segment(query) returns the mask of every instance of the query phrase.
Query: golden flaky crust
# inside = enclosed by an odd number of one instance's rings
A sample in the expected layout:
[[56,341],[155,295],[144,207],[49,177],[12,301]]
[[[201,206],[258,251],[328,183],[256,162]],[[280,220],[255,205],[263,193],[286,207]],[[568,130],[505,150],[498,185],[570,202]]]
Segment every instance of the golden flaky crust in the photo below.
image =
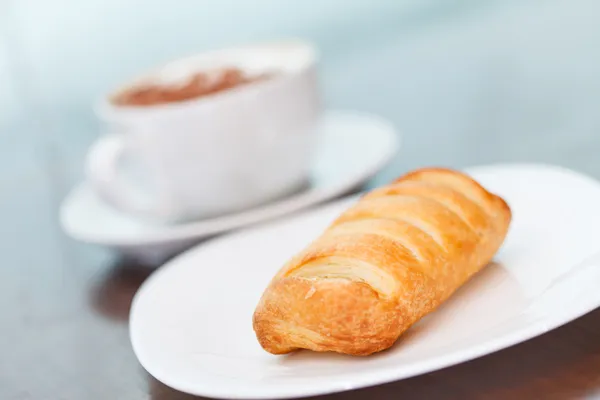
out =
[[465,174],[452,170],[440,168],[427,168],[410,172],[388,185],[369,192],[336,219],[323,234],[281,268],[264,293],[254,313],[253,324],[258,340],[264,349],[277,355],[302,348],[318,351],[331,351],[355,355],[366,355],[389,348],[405,330],[425,315],[434,310],[472,276],[486,265],[498,250],[506,235],[511,218],[510,207],[499,197],[490,193]]

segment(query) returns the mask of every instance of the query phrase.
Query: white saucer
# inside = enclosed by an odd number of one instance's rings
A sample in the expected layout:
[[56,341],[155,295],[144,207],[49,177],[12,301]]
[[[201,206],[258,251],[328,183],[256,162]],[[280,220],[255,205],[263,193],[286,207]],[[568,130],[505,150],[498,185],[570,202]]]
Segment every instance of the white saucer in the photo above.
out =
[[252,314],[260,296],[273,275],[288,258],[312,240],[341,212],[355,201],[353,197],[290,217],[212,240],[174,259],[150,277],[134,297],[130,317],[130,334],[134,350],[141,364],[158,380],[179,390],[197,395],[222,398],[279,398],[309,396],[369,386],[425,373],[488,354],[534,337],[575,319],[600,305],[600,242],[600,212],[600,184],[595,180],[562,168],[538,165],[498,165],[467,170],[482,184],[505,198],[513,210],[513,221],[505,243],[495,260],[440,308],[411,328],[392,349],[369,357],[353,357],[304,351],[285,356],[271,356],[259,346],[252,329]]
[[98,198],[89,183],[85,182],[74,189],[63,202],[60,213],[60,221],[65,232],[74,239],[89,243],[117,248],[135,256],[153,259],[159,259],[181,250],[206,237],[285,215],[343,194],[366,181],[390,161],[399,149],[399,135],[391,124],[380,117],[358,112],[332,111],[324,116],[321,128],[309,187],[304,191],[275,202],[253,209],[220,217],[173,225],[157,225],[117,211]]

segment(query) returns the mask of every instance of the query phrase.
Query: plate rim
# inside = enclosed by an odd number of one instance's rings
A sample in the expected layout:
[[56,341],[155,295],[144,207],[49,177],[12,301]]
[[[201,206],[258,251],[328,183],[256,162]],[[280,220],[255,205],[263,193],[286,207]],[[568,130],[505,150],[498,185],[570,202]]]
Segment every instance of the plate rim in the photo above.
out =
[[98,235],[83,233],[70,222],[69,212],[81,191],[90,190],[90,183],[85,180],[74,186],[62,200],[59,210],[59,222],[64,232],[73,239],[86,243],[120,248],[125,247],[141,247],[197,239],[241,229],[288,216],[316,206],[345,193],[361,183],[368,180],[388,165],[401,149],[403,142],[403,135],[401,130],[390,120],[377,114],[349,109],[331,109],[325,111],[324,115],[344,118],[350,116],[368,119],[378,126],[378,134],[391,144],[379,157],[370,168],[366,168],[348,179],[342,179],[335,184],[328,187],[310,189],[274,202],[237,213],[170,226],[162,231],[157,231],[145,236],[126,238],[113,238],[108,235]]
[[[516,345],[541,335],[571,322],[600,307],[600,300],[593,305],[579,305],[575,311],[560,319],[544,318],[495,338],[490,339],[468,348],[451,351],[442,357],[411,364],[411,370],[405,370],[403,364],[385,369],[378,369],[372,372],[367,370],[350,376],[352,384],[337,381],[329,387],[323,388],[304,387],[302,394],[289,385],[266,386],[248,395],[240,395],[239,391],[231,390],[221,385],[216,391],[216,386],[205,385],[198,380],[192,387],[169,377],[164,377],[147,367],[148,363],[135,332],[136,308],[145,291],[164,273],[189,257],[193,259],[195,252],[201,252],[206,245],[224,240],[236,235],[245,235],[249,231],[287,222],[291,219],[302,218],[304,214],[314,213],[323,208],[340,206],[345,202],[355,201],[361,194],[344,197],[332,202],[274,221],[267,221],[207,241],[193,247],[170,260],[146,279],[135,294],[131,304],[129,322],[129,335],[135,356],[146,371],[162,383],[177,390],[190,394],[215,398],[250,399],[301,398],[312,396],[329,394],[370,387],[401,380],[460,364]],[[583,179],[589,184],[594,184],[600,191],[600,181],[590,176],[559,165],[538,163],[499,163],[471,167],[463,169],[469,173],[484,173],[496,168],[540,168],[571,174],[576,178]],[[595,255],[575,264],[573,268],[600,254],[600,247]]]

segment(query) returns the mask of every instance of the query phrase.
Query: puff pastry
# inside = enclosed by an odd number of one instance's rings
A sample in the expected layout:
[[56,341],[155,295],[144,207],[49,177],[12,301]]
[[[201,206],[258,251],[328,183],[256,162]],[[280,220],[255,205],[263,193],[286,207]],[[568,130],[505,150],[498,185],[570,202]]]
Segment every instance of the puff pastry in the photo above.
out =
[[408,173],[390,184],[376,189],[362,196],[355,205],[345,211],[314,241],[282,267],[266,289],[253,315],[253,325],[258,341],[264,349],[273,354],[284,354],[300,348],[316,351],[330,351],[355,355],[367,355],[389,348],[411,325],[435,309],[492,259],[504,240],[511,220],[511,210],[503,199],[489,192],[467,175],[454,170],[439,168],[425,168]]

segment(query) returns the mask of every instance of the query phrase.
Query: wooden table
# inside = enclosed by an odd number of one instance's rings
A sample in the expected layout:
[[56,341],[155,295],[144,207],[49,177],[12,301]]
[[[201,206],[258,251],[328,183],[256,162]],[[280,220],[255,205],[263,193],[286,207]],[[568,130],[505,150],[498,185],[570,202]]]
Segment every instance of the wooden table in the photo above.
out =
[[[0,399],[67,399],[142,399],[169,400],[194,398],[166,387],[149,376],[138,363],[130,347],[127,322],[132,295],[153,270],[104,250],[74,242],[64,236],[58,226],[56,212],[59,202],[72,182],[68,158],[55,159],[50,155],[43,165],[2,181],[1,207],[3,243],[0,276]],[[557,399],[600,398],[600,308],[563,327],[522,344],[470,362],[425,375],[377,387],[323,397],[334,399]]]

